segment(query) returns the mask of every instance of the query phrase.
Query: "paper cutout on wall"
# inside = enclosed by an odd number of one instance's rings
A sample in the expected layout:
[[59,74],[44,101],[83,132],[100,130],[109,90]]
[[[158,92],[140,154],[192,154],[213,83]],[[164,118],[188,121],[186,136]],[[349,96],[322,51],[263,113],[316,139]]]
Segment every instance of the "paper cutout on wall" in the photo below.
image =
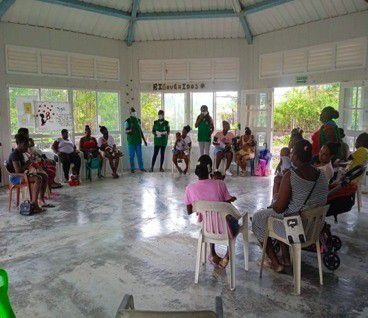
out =
[[26,97],[16,97],[17,116],[18,120],[18,127],[33,128],[35,128],[35,120],[33,104],[38,98],[37,96],[28,96]]
[[39,101],[34,103],[35,114],[36,122],[36,128],[38,132],[42,132],[54,130],[68,129],[72,129],[72,122],[71,109],[70,104],[66,103],[46,102]]

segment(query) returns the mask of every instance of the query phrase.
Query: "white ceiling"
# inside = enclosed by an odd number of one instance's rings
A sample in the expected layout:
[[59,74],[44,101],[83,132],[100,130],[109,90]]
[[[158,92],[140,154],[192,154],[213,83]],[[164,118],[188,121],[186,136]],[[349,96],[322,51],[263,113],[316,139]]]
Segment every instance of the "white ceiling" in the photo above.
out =
[[[110,38],[123,40],[127,39],[129,20],[60,5],[51,4],[36,0],[17,0],[3,16],[1,21],[66,30]],[[247,20],[253,36],[273,31],[310,22],[348,14],[355,12],[368,10],[368,3],[364,0],[294,0],[283,4],[247,15]],[[228,17],[224,18],[206,18],[196,19],[136,21],[134,41],[143,41],[181,39],[234,38],[244,38],[244,31],[238,17]],[[141,0],[138,14],[150,12],[167,12],[216,10],[233,10],[232,0]],[[132,10],[132,0],[83,0],[84,2],[128,12]],[[265,0],[240,0],[243,6],[250,6]]]

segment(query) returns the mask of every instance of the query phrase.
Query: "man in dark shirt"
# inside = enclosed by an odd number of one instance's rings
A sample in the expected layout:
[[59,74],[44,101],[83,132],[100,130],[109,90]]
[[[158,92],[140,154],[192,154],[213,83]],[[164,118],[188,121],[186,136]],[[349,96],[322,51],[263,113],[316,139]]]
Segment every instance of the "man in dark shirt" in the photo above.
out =
[[47,178],[42,174],[40,174],[35,171],[29,174],[28,171],[31,167],[31,162],[25,160],[25,155],[23,155],[27,152],[29,145],[29,138],[21,134],[17,134],[15,137],[17,146],[12,152],[9,156],[6,166],[8,171],[12,174],[9,179],[11,183],[16,184],[21,184],[25,173],[28,175],[28,182],[33,184],[32,185],[31,202],[34,203],[36,213],[43,210],[39,207],[39,201],[43,206],[44,202],[45,204],[44,199],[47,182]]

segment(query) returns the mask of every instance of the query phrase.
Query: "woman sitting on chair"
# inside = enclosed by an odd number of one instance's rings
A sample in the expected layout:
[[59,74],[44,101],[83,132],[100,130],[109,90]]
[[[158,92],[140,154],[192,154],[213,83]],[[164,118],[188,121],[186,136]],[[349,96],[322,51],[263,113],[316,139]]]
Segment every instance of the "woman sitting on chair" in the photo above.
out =
[[[199,180],[196,182],[191,184],[186,187],[185,200],[187,207],[187,211],[189,215],[193,213],[193,203],[200,201],[223,202],[231,203],[235,201],[236,197],[230,195],[224,181],[216,179],[210,179],[210,175],[212,171],[212,159],[207,155],[202,155],[199,159],[195,172]],[[222,268],[226,267],[229,261],[229,250],[223,258],[220,258],[216,253],[214,244],[210,244],[211,252],[209,259],[211,263]],[[227,222],[234,238],[238,234],[240,226],[239,225],[237,219],[231,216],[227,216]],[[202,215],[199,215],[199,221],[202,222]]]
[[[292,163],[295,168],[288,171],[283,175],[278,193],[275,197],[271,207],[257,212],[253,215],[252,222],[252,229],[259,242],[263,245],[268,225],[268,217],[274,217],[282,220],[284,216],[289,216],[295,214],[299,214],[308,207],[310,208],[325,205],[327,201],[328,189],[328,184],[325,175],[316,168],[311,165],[312,153],[312,146],[307,140],[302,140],[297,142],[294,146],[291,156]],[[266,252],[269,260],[264,264],[277,272],[282,272],[285,266],[290,266],[290,261],[289,252],[287,246],[281,243],[283,259],[281,263],[273,249],[271,241],[268,241]]]
[[43,170],[47,174],[48,180],[49,189],[53,189],[60,188],[63,186],[61,184],[55,181],[57,167],[56,169],[56,163],[54,160],[48,159],[44,153],[39,149],[35,146],[34,140],[31,138],[29,138],[29,148],[27,154],[28,155],[30,156],[30,160],[33,162],[33,166]]
[[[172,157],[173,162],[180,174],[182,173],[186,174],[189,168],[190,156],[191,149],[192,143],[190,136],[187,134],[191,131],[191,127],[188,125],[183,128],[181,135],[180,133],[176,133],[176,139],[173,151],[173,159]],[[178,164],[179,160],[184,160],[186,166],[184,171],[180,168]]]
[[231,176],[232,175],[229,169],[233,158],[232,145],[235,138],[234,134],[230,132],[230,124],[226,121],[221,122],[223,126],[223,130],[216,133],[214,137],[213,145],[215,146],[214,155],[216,159],[216,170],[218,170],[222,160],[225,159],[226,163],[225,171],[227,175]]
[[[98,145],[97,141],[95,137],[91,136],[91,130],[88,124],[85,127],[85,134],[80,140],[79,146],[79,150],[83,153],[84,158],[87,162],[87,164],[91,164],[90,163],[93,158],[98,158],[100,167],[101,169],[102,165],[102,157],[98,149]],[[100,173],[100,169],[98,171],[98,177],[102,177]]]
[[117,171],[119,164],[120,157],[122,157],[122,153],[120,151],[116,146],[114,138],[110,135],[109,134],[108,129],[104,126],[100,126],[100,131],[102,135],[98,140],[98,145],[103,154],[103,156],[109,160],[110,166],[112,170],[112,174],[113,178],[119,178]]
[[239,144],[239,149],[240,149],[236,154],[235,158],[238,165],[241,169],[241,173],[244,177],[246,170],[246,162],[249,160],[254,159],[255,155],[255,150],[256,144],[255,139],[249,127],[245,127],[245,133],[244,135],[240,137]]
[[9,179],[10,183],[15,184],[22,184],[23,180],[22,174],[28,175],[28,182],[32,184],[31,198],[30,199],[33,204],[35,208],[35,212],[40,212],[44,211],[40,206],[45,206],[45,194],[47,183],[47,175],[44,173],[39,173],[36,169],[32,167],[32,163],[30,160],[26,161],[24,154],[28,151],[29,145],[29,140],[26,136],[17,134],[15,137],[17,146],[11,153],[7,162],[6,167],[8,172],[12,174]]

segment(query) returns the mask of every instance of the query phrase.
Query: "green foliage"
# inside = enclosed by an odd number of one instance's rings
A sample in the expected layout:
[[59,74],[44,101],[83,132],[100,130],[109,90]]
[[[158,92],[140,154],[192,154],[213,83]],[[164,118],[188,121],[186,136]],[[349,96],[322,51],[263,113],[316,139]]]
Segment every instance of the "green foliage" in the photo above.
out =
[[236,129],[238,121],[237,116],[237,95],[231,94],[227,95],[221,96],[216,96],[216,128],[221,130],[222,126],[222,121],[228,121],[230,124],[231,129]]
[[312,132],[318,129],[321,125],[319,118],[322,109],[327,106],[331,106],[337,109],[339,102],[339,84],[310,86],[298,88],[294,88],[290,91],[286,93],[283,99],[279,103],[275,105],[274,118],[274,129],[277,131],[291,131],[292,128],[301,127],[306,132]]
[[161,109],[161,94],[159,93],[141,93],[141,110],[142,130],[145,131],[151,131],[152,129],[153,123],[157,116],[158,111]]
[[97,92],[98,110],[98,121],[99,125],[103,125],[107,127],[111,131],[119,131],[119,106],[118,108],[119,103],[118,101],[119,97],[118,93],[110,92]]
[[96,119],[97,113],[97,108],[96,95],[95,91],[84,91],[74,90],[73,93],[74,115],[74,125],[76,133],[83,133],[85,125],[89,125],[92,131],[97,131]]

